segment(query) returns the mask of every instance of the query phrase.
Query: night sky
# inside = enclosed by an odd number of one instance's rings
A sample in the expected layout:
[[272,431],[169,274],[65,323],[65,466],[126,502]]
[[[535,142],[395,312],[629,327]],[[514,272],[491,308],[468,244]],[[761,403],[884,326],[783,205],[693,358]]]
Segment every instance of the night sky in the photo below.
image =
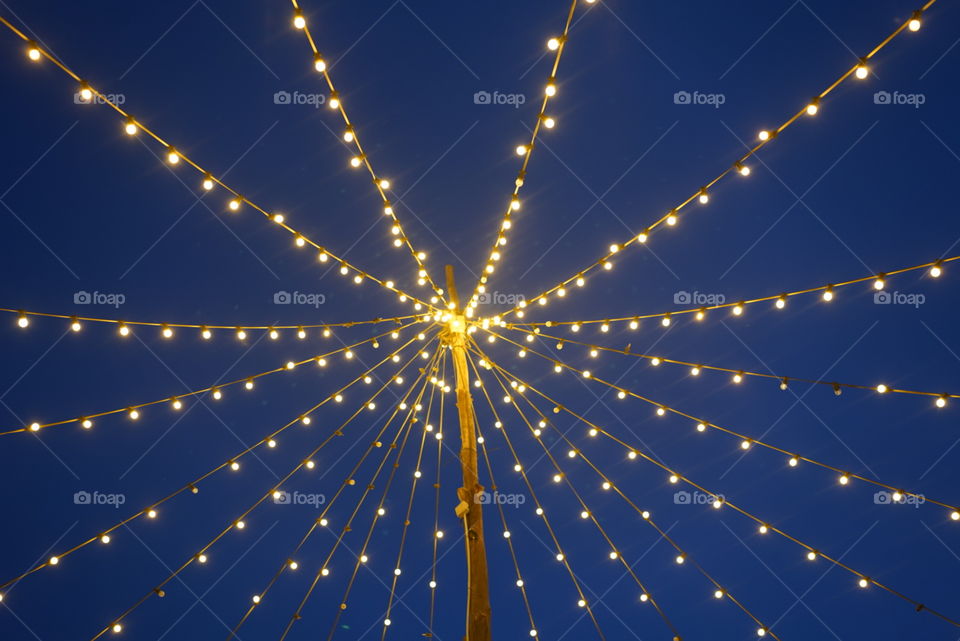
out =
[[[232,213],[227,191],[201,189],[202,176],[184,162],[169,166],[164,148],[144,134],[126,136],[123,119],[107,106],[77,103],[78,84],[49,61],[31,62],[22,39],[0,27],[3,157],[0,167],[0,308],[158,323],[236,326],[311,325],[304,337],[220,329],[206,342],[197,330],[136,326],[123,338],[115,325],[37,317],[21,329],[15,313],[0,313],[0,433],[162,400],[334,352],[324,369],[312,363],[210,394],[145,407],[135,422],[124,414],[1,436],[0,585],[59,554],[62,560],[0,590],[0,640],[90,640],[146,595],[153,595],[123,619],[118,639],[225,639],[284,563],[293,559],[237,633],[239,640],[279,639],[321,567],[327,566],[286,639],[463,639],[466,576],[461,523],[454,515],[460,471],[454,394],[414,383],[437,347],[435,324],[421,323],[390,338],[395,322],[335,328],[325,337],[318,325],[411,315],[412,305],[368,280],[358,285],[247,204]],[[480,482],[505,503],[485,507],[494,639],[588,640],[670,640],[674,633],[643,595],[647,590],[684,639],[751,640],[762,624],[779,639],[957,639],[957,627],[876,586],[857,587],[861,575],[960,621],[960,521],[927,498],[958,506],[960,398],[935,408],[935,397],[806,384],[729,375],[607,352],[591,359],[589,348],[497,330],[547,359],[478,331],[473,337],[491,359],[531,387],[510,393],[535,428],[541,411],[550,423],[537,439],[489,371],[482,376],[503,428],[479,388],[472,388],[483,445]],[[548,111],[557,125],[538,136],[512,228],[478,316],[491,317],[575,274],[664,215],[740,158],[765,130],[790,118],[919,8],[903,0],[676,2],[600,1],[578,4]],[[643,245],[633,244],[546,307],[531,306],[524,322],[629,318],[818,287],[960,255],[956,189],[960,168],[960,6],[941,0],[926,12],[919,32],[903,31],[872,60],[866,80],[849,79],[750,160],[750,176],[730,175]],[[350,167],[351,147],[287,1],[172,0],[165,2],[0,0],[0,15],[181,151],[251,201],[371,275],[428,300],[408,250],[398,249],[368,173]],[[497,234],[552,64],[546,41],[562,31],[569,1],[463,3],[303,0],[303,11],[369,159],[384,178],[404,230],[439,283],[449,263],[466,298]],[[948,394],[960,394],[960,308],[954,262],[936,280],[921,270],[887,278],[885,299],[868,282],[837,289],[829,304],[817,292],[795,297],[780,311],[770,301],[672,322],[543,329],[550,335],[687,362],[772,375]],[[660,404],[840,470],[922,495],[896,505],[867,481],[838,482],[838,473],[756,444],[744,451],[738,438],[677,415],[657,416]],[[726,506],[718,510],[643,454],[853,570],[838,567]],[[288,425],[272,447],[261,446],[155,508],[113,531],[106,546],[97,537]],[[400,355],[300,423],[298,418],[413,339]],[[618,399],[615,390],[573,372],[553,373],[555,358],[652,400]],[[388,421],[407,391],[423,390],[418,422]],[[196,560],[195,554],[263,497],[259,505]],[[449,357],[431,375],[453,386]],[[158,599],[153,589],[191,559]],[[640,516],[638,509],[686,553],[686,559]],[[605,430],[598,437],[559,404]],[[363,553],[345,611],[339,604]],[[277,485],[294,501],[272,499]],[[510,543],[525,586],[519,590]]]

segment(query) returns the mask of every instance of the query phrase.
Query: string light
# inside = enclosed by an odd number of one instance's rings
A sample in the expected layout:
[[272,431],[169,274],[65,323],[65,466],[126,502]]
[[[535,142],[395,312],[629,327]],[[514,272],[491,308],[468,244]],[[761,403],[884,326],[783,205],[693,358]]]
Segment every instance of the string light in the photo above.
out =
[[[889,44],[905,27],[911,31],[919,30],[922,10],[914,13],[908,21],[902,24],[875,47],[865,56],[857,60],[856,64],[831,83],[812,100],[805,104],[799,112],[789,117],[778,127],[765,130],[761,134],[759,143],[750,149],[730,168],[726,169],[695,193],[682,201],[667,214],[647,226],[645,235],[666,223],[669,216],[674,215],[700,196],[702,189],[711,188],[725,178],[733,171],[745,177],[750,175],[751,171],[747,161],[778,137],[785,130],[794,124],[801,114],[816,115],[824,99],[839,87],[848,76],[857,76],[858,70]],[[535,297],[526,299],[528,303],[542,296],[549,295],[557,288],[566,285],[579,275],[605,265],[609,258],[608,254],[595,261],[584,269],[579,270],[578,275],[565,280]],[[625,248],[639,239],[635,236],[620,244]],[[507,315],[516,313],[519,307],[515,307],[502,314]],[[555,86],[551,84],[547,88],[552,87],[555,92]],[[932,3],[928,3],[924,8],[928,8]]]

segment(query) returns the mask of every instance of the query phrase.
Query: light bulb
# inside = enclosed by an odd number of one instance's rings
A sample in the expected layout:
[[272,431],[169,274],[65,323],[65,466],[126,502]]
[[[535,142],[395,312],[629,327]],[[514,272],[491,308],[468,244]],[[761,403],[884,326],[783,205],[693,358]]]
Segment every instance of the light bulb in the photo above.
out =
[[750,167],[737,162],[736,167],[740,174],[745,177],[750,175],[751,171]]
[[29,318],[25,315],[21,313],[18,318],[17,323],[20,328],[25,328],[29,326],[30,322]]
[[214,181],[208,173],[205,177],[202,183],[203,190],[209,191],[213,189],[215,185]]
[[672,213],[666,217],[666,221],[667,225],[674,226],[675,226],[678,220],[678,218],[676,214]]
[[560,40],[557,38],[550,38],[547,43],[548,50],[555,51],[560,48]]
[[775,306],[779,309],[783,309],[786,305],[786,299],[784,296],[780,296],[782,297],[777,298],[775,304]]
[[128,411],[128,415],[131,420],[138,420],[140,416],[140,412],[136,409],[132,409]]
[[126,134],[132,136],[137,134],[138,128],[134,120],[132,119],[128,119],[125,125],[124,130]]
[[83,419],[81,423],[81,426],[85,429],[91,429],[93,425],[93,422],[89,419]]
[[295,14],[293,24],[297,29],[304,29],[306,25],[305,18],[299,10]]
[[934,278],[939,278],[942,274],[941,260],[936,262],[930,269],[929,272],[930,276]]
[[702,204],[707,204],[709,201],[709,196],[705,188],[701,190],[698,199],[701,205]]
[[178,164],[180,160],[180,156],[178,152],[174,148],[170,147],[167,154],[167,160],[169,164],[174,165]]
[[522,156],[526,155],[528,151],[528,147],[525,145],[520,145],[518,146],[517,146],[515,151],[518,156]]
[[819,98],[815,98],[814,100],[810,102],[806,108],[806,112],[808,116],[813,116],[817,114],[819,110]]
[[546,96],[551,97],[555,96],[557,92],[557,87],[552,81],[545,86],[545,92]]
[[285,219],[284,215],[279,213],[275,213],[272,218],[274,222],[278,224],[282,224],[283,223]]
[[162,331],[162,333],[161,331],[163,337],[168,339],[172,337],[173,335],[173,329],[168,326],[163,326]]
[[317,71],[322,73],[326,71],[327,67],[326,63],[319,54],[316,54],[315,59],[314,66]]
[[940,408],[944,408],[945,407],[947,403],[947,399],[945,396],[941,396],[936,399],[935,403],[936,407]]
[[555,127],[556,123],[555,119],[551,117],[546,117],[543,119],[543,123],[546,128],[551,129]]
[[915,32],[919,30],[921,26],[921,19],[922,11],[916,11],[908,23],[909,30]]
[[865,63],[861,63],[855,70],[855,75],[857,79],[865,79],[869,74],[869,69]]
[[229,202],[228,206],[231,211],[238,211],[240,208],[241,202],[239,198],[234,198]]
[[882,394],[887,392],[888,391],[888,387],[884,384],[879,384],[875,387],[877,392]]
[[108,534],[102,534],[100,538],[100,542],[103,544],[107,544],[110,542],[111,538]]
[[765,141],[769,140],[770,136],[770,132],[766,130],[763,130],[758,133],[758,137],[761,141]]
[[829,302],[833,300],[834,296],[833,290],[831,286],[829,286],[823,291],[822,298],[825,302]]
[[40,49],[33,43],[30,43],[27,50],[27,55],[30,60],[35,62],[40,60],[42,56]]
[[114,633],[118,633],[122,631],[122,625],[119,623],[115,623],[111,628]]

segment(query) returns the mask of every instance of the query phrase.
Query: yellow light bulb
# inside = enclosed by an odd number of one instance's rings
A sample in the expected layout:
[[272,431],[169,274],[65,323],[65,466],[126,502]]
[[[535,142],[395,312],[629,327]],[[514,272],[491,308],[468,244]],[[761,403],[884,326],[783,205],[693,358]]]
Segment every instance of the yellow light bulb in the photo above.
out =
[[921,19],[922,11],[916,11],[908,23],[908,27],[910,31],[915,32],[919,30],[921,26]]
[[169,148],[167,155],[167,160],[169,164],[174,165],[178,164],[180,160],[180,156],[178,152],[173,148]]
[[855,74],[856,78],[861,80],[866,78],[869,74],[869,68],[864,64],[860,64],[856,69]]
[[326,71],[327,65],[325,61],[317,54],[315,58],[314,66],[317,71],[322,73]]
[[204,190],[209,191],[213,189],[215,185],[214,181],[211,176],[207,175],[202,182],[202,186]]
[[239,198],[234,198],[229,202],[228,206],[231,211],[238,211],[240,208],[241,202]]
[[814,99],[806,108],[806,112],[808,116],[813,116],[817,114],[819,110],[819,99]]
[[304,17],[300,11],[297,11],[294,16],[293,25],[298,29],[304,29],[306,25],[306,22]]
[[133,119],[129,119],[126,123],[124,129],[126,134],[132,136],[138,134],[138,127]]
[[551,83],[547,84],[545,88],[545,92],[546,96],[551,97],[555,96],[557,92],[557,88],[555,84],[551,82]]
[[555,127],[556,123],[555,119],[551,117],[546,117],[542,120],[544,125],[547,129],[551,129]]
[[18,317],[17,323],[20,328],[25,328],[29,326],[30,322],[29,318],[25,314],[20,314]]
[[560,48],[560,40],[557,38],[550,38],[547,43],[548,50],[555,51]]
[[766,130],[763,130],[758,133],[758,137],[760,141],[765,141],[769,140],[770,136],[770,132]]
[[30,60],[35,62],[40,60],[42,56],[40,49],[36,45],[32,44],[27,48],[27,55]]

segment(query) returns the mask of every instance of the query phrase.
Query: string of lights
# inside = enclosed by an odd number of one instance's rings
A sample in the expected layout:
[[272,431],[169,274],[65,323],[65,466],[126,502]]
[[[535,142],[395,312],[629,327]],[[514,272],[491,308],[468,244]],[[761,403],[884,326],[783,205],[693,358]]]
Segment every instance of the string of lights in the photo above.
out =
[[[153,596],[163,597],[165,586],[185,570],[196,562],[202,564],[207,560],[207,552],[221,539],[234,529],[243,529],[246,517],[269,498],[278,496],[281,487],[301,469],[312,470],[315,466],[313,459],[322,448],[342,433],[346,426],[364,411],[375,408],[375,400],[389,386],[389,379],[362,404],[350,417],[328,436],[287,474],[281,478],[272,486],[255,502],[213,538],[185,561],[152,589],[117,616],[89,640],[95,641],[109,632],[118,633],[123,630],[123,625],[132,613]],[[292,570],[297,568],[297,561],[290,560],[289,565]]]
[[[555,471],[553,479],[555,483],[564,482],[581,508],[580,518],[594,523],[610,551],[608,555],[611,560],[620,562],[624,566],[625,570],[641,591],[641,601],[645,603],[649,602],[672,633],[674,641],[680,641],[681,637],[679,631],[650,591],[637,575],[631,563],[627,561],[621,549],[614,543],[601,524],[595,512],[591,510],[583,498],[550,450],[543,442],[540,436],[548,424],[544,415],[532,403],[528,402],[535,413],[539,416],[538,427],[535,428],[517,402],[497,370],[490,370],[504,394],[504,400],[509,399],[508,404],[512,406],[528,429],[536,442],[540,445]],[[474,353],[485,359],[478,348]],[[517,389],[519,385],[511,380],[513,389]],[[570,449],[574,457],[577,451]],[[520,397],[525,398],[521,392]]]
[[400,332],[412,326],[415,322],[398,327],[393,330],[337,349],[329,352],[298,361],[288,361],[282,366],[226,382],[212,385],[203,388],[185,392],[155,400],[114,409],[89,413],[82,416],[44,423],[35,421],[23,427],[15,428],[0,432],[0,436],[22,433],[35,433],[50,427],[77,424],[86,430],[93,429],[95,419],[116,414],[125,413],[130,420],[136,421],[142,418],[142,409],[167,402],[174,411],[181,411],[184,406],[184,400],[207,394],[214,400],[222,400],[225,390],[242,384],[246,390],[253,390],[258,379],[277,373],[291,371],[304,364],[314,362],[321,367],[327,367],[331,357],[342,353],[348,361],[354,358],[354,350],[366,344],[379,346],[379,339],[390,336],[397,340],[400,336]]
[[[612,244],[603,256],[575,274],[525,302],[527,303],[546,301],[553,292],[562,297],[561,290],[565,291],[574,282],[581,288],[585,280],[585,275],[601,267],[605,270],[613,269],[613,256],[634,244],[642,245],[647,243],[652,232],[663,226],[673,228],[678,224],[683,210],[695,202],[705,206],[710,201],[713,189],[719,182],[733,175],[745,177],[751,173],[749,162],[758,152],[779,137],[786,129],[805,116],[813,117],[819,113],[826,98],[852,76],[860,80],[868,79],[871,71],[868,63],[895,38],[905,31],[914,32],[919,31],[924,14],[935,4],[936,0],[928,0],[921,8],[911,14],[910,18],[903,22],[875,47],[790,117],[777,127],[764,129],[758,133],[758,142],[735,162],[692,194],[661,216],[642,231],[620,243]],[[507,315],[521,311],[525,304],[520,304],[501,315]]]
[[[0,584],[0,591],[20,582],[23,579],[43,569],[59,565],[62,560],[93,543],[98,542],[108,545],[114,532],[129,523],[141,518],[155,519],[158,514],[158,508],[183,493],[188,492],[198,494],[200,484],[221,470],[239,471],[243,458],[258,448],[264,445],[272,449],[278,446],[277,437],[292,426],[298,424],[309,425],[311,421],[310,415],[329,402],[342,402],[344,392],[364,379],[383,365],[394,360],[405,348],[414,343],[417,338],[412,338],[364,372],[296,418],[235,455],[163,497],[97,534],[56,554],[45,561],[33,564],[28,570]],[[398,369],[394,377],[402,373],[417,358],[416,354]],[[335,437],[341,435],[334,432]]]
[[[418,411],[423,392],[426,388],[426,376],[429,369],[425,368],[408,388],[386,422],[381,431],[371,442],[364,454],[347,475],[347,480],[340,483],[333,497],[325,505],[319,516],[312,520],[310,526],[297,545],[285,559],[264,587],[252,597],[251,604],[238,622],[231,630],[226,641],[236,638],[239,631],[256,609],[264,600],[285,571],[291,569],[291,560],[295,559],[318,527],[325,527],[329,525],[328,514],[341,495],[350,485],[349,480],[355,477],[363,463],[375,447],[384,432],[400,412],[406,412],[401,425],[408,424]],[[407,405],[408,400],[413,392],[422,382],[422,387],[413,405]],[[387,448],[383,457],[388,457],[392,448]]]
[[[397,555],[391,580],[387,605],[381,629],[381,641],[385,640],[388,631],[392,624],[391,614],[396,596],[397,585],[402,572],[403,556],[406,546],[415,495],[420,477],[414,474],[411,482],[409,498],[400,536]],[[421,446],[416,469],[419,469],[427,433],[434,433],[435,439],[438,443],[442,442],[444,424],[440,420],[435,432],[433,426],[430,422],[436,390],[440,388],[440,406],[445,399],[445,388],[442,380],[445,370],[448,353],[441,344],[438,348],[442,363],[441,380],[432,391],[428,406],[425,425],[422,433]],[[443,534],[441,530],[433,530],[431,538],[435,540],[442,538]]]
[[[528,383],[492,362],[486,359],[488,365],[536,394],[555,407],[555,412],[563,411],[572,416],[590,428],[589,434],[602,434],[625,448],[630,453],[627,458],[634,459],[639,457],[655,465],[669,474],[671,483],[683,482],[708,496],[716,497],[711,507],[718,510],[726,506],[755,522],[761,534],[773,532],[805,549],[807,560],[812,562],[819,559],[823,559],[855,576],[860,587],[864,589],[874,585],[911,604],[918,611],[925,611],[959,628],[960,622],[955,620],[851,567],[776,527],[757,516],[736,505],[720,494],[712,492],[645,453],[640,449],[632,446],[607,432],[601,427],[569,409]],[[764,636],[771,631],[761,627],[758,631],[758,636]]]
[[25,329],[30,326],[32,318],[51,318],[71,321],[70,329],[76,332],[82,329],[81,323],[100,323],[118,325],[118,335],[125,337],[132,333],[132,327],[155,327],[161,329],[161,335],[165,338],[173,338],[172,329],[199,329],[201,336],[205,341],[213,338],[213,330],[231,330],[235,332],[244,332],[244,340],[250,331],[267,331],[271,339],[275,340],[281,337],[280,332],[287,330],[296,330],[298,339],[308,339],[307,330],[320,329],[325,338],[331,336],[331,328],[347,328],[363,325],[389,323],[398,323],[414,318],[421,318],[419,314],[367,320],[316,324],[282,325],[237,325],[193,324],[169,322],[137,321],[48,313],[4,308],[0,308],[0,313],[16,314],[18,327]]
[[361,144],[355,125],[349,118],[345,109],[343,96],[336,90],[330,72],[329,66],[321,54],[302,10],[297,0],[291,0],[294,10],[293,26],[303,32],[312,51],[314,69],[322,75],[328,87],[330,94],[328,106],[341,114],[344,124],[343,142],[355,149],[355,154],[349,162],[354,169],[365,167],[369,173],[373,185],[381,200],[384,214],[392,224],[391,232],[396,237],[393,243],[395,247],[406,246],[418,267],[418,281],[420,285],[429,284],[438,298],[437,302],[443,302],[443,290],[434,283],[425,264],[426,254],[415,250],[402,225],[388,194],[391,187],[391,181],[381,176],[375,171],[367,154]]
[[[378,509],[374,511],[371,522],[350,577],[328,633],[327,641],[332,641],[338,627],[341,616],[347,606],[350,594],[355,583],[361,566],[367,564],[369,560],[368,552],[375,529],[380,520],[381,512],[384,508],[386,500],[399,467],[399,462],[408,437],[412,431],[414,423],[411,422],[404,440],[391,468],[382,494],[378,503]],[[426,432],[422,431],[416,470],[420,469],[420,462],[426,441]],[[415,483],[418,477],[414,475],[411,483]],[[431,391],[431,402],[432,396],[436,388]],[[426,421],[429,421],[429,409]]]
[[[634,330],[639,329],[641,320],[659,318],[662,327],[669,327],[677,316],[693,315],[696,321],[706,320],[708,310],[730,309],[733,316],[738,317],[743,315],[748,305],[764,302],[773,302],[776,309],[781,310],[785,309],[789,298],[812,293],[820,293],[822,302],[829,303],[836,299],[838,291],[846,287],[872,281],[872,288],[875,294],[883,291],[887,285],[887,278],[906,273],[925,270],[930,278],[938,279],[944,274],[944,265],[959,259],[958,255],[933,261],[874,275],[772,295],[693,308],[607,319],[594,319],[575,321],[550,321],[523,324],[507,323],[499,315],[493,319],[484,319],[481,323],[485,328],[491,325],[512,326],[523,325],[531,327],[550,327],[566,325],[575,333],[584,325],[595,324],[608,324],[612,322],[630,322],[629,327]],[[565,296],[565,291],[558,290],[558,296]],[[520,310],[517,316],[523,316]],[[542,306],[545,299],[540,299]]]
[[946,407],[948,399],[960,398],[958,394],[900,389],[883,384],[867,385],[838,382],[737,369],[678,360],[635,352],[625,349],[612,348],[559,337],[536,331],[530,331],[518,326],[509,326],[509,329],[525,334],[527,342],[532,342],[538,337],[542,340],[557,340],[556,348],[562,350],[566,344],[578,345],[589,349],[590,358],[598,358],[601,352],[614,353],[646,360],[654,367],[664,364],[678,365],[690,368],[690,374],[695,377],[703,371],[714,371],[732,374],[732,381],[736,384],[742,383],[746,377],[753,377],[777,380],[781,390],[787,390],[790,383],[813,384],[831,387],[837,395],[844,389],[870,390],[882,394],[903,394],[933,397],[935,406],[939,408]]
[[797,467],[799,463],[804,462],[838,474],[838,482],[845,487],[852,480],[859,480],[890,492],[894,501],[900,503],[905,497],[924,498],[923,502],[939,506],[948,509],[951,520],[960,521],[960,507],[932,498],[924,494],[905,490],[881,481],[871,479],[855,473],[844,471],[834,466],[784,449],[694,416],[677,409],[656,401],[596,376],[592,371],[579,369],[564,362],[525,347],[503,336],[498,336],[504,340],[522,348],[527,352],[554,363],[554,371],[568,370],[577,374],[584,379],[592,381],[617,391],[617,397],[622,400],[631,397],[642,401],[655,407],[658,416],[665,416],[669,413],[691,421],[695,424],[698,432],[705,432],[708,428],[738,439],[742,450],[746,451],[755,446],[762,447],[786,456],[790,467]]
[[340,264],[340,273],[345,276],[353,274],[356,285],[369,280],[397,294],[401,302],[414,301],[414,310],[419,311],[425,307],[432,309],[432,305],[402,291],[390,280],[383,280],[361,269],[325,247],[320,245],[289,225],[284,214],[269,212],[247,198],[189,157],[179,148],[174,146],[117,104],[48,51],[0,15],[0,23],[21,39],[27,44],[27,56],[31,61],[38,62],[45,59],[51,62],[78,83],[77,101],[84,104],[99,103],[111,108],[124,119],[124,131],[131,137],[143,132],[164,148],[164,154],[169,165],[178,166],[181,162],[197,171],[202,177],[202,190],[210,193],[216,186],[227,192],[229,199],[225,208],[231,213],[239,212],[245,205],[275,223],[277,227],[291,234],[297,247],[310,246],[318,251],[318,260],[322,263],[334,262]]
[[[512,536],[507,536],[512,532],[508,525],[502,501],[492,500],[491,503],[495,504],[499,515],[504,534],[504,538],[507,545],[514,568],[516,578],[515,585],[519,589],[531,630],[537,630],[532,608],[528,597],[527,586],[522,574],[514,545]],[[499,487],[495,478],[492,464],[480,424],[475,408],[471,408],[474,416],[474,422],[477,427],[478,436],[477,440],[482,452],[491,485],[490,489],[495,497]]]
[[[677,554],[675,561],[677,565],[683,565],[689,562],[714,588],[714,598],[727,598],[757,625],[757,634],[762,637],[769,635],[779,641],[779,637],[736,597],[726,589],[694,558],[688,553],[653,520],[648,510],[642,510],[614,485],[606,475],[578,448],[573,444],[562,430],[554,429],[561,441],[569,447],[568,458],[582,460],[602,478],[604,491],[613,490],[635,510],[644,522],[654,528],[660,537],[673,547]],[[506,393],[508,393],[501,377],[510,378],[510,384],[538,416],[540,429],[534,431],[530,422],[524,419],[534,436],[554,465],[556,472],[554,482],[565,480],[570,489],[577,495],[583,509],[580,518],[594,518],[593,514],[579,496],[569,477],[562,469],[541,438],[541,429],[554,426],[540,409],[518,388],[527,386],[491,361],[476,347],[476,354],[492,365],[490,369]],[[612,560],[616,553],[623,560],[622,556],[605,535],[612,550],[610,556]],[[648,594],[645,590],[641,599],[646,601],[643,596]],[[675,641],[680,639],[679,635],[674,637]]]
[[[547,114],[548,105],[558,92],[557,75],[561,59],[567,45],[571,28],[579,0],[571,0],[564,27],[560,35],[550,38],[547,42],[547,49],[555,54],[549,77],[545,86],[542,100],[528,143],[519,145],[515,149],[516,155],[521,158],[521,165],[514,183],[514,188],[497,232],[497,236],[480,277],[468,302],[466,309],[468,316],[472,316],[479,302],[479,297],[485,290],[488,279],[494,272],[507,242],[506,236],[512,225],[512,215],[521,209],[520,192],[525,183],[528,168],[533,151],[542,128],[553,129],[556,124],[556,119]],[[587,4],[592,4],[597,0],[585,0]]]
[[[390,453],[397,448],[396,444],[403,429],[403,423],[370,482],[366,486],[353,511],[338,535],[333,545],[316,572],[313,580],[290,617],[282,633],[279,637],[279,641],[284,641],[291,631],[294,624],[303,618],[303,609],[313,593],[321,578],[329,574],[333,556],[344,540],[346,534],[352,531],[352,525],[368,495],[372,492],[376,482],[385,465]],[[403,441],[404,447],[415,423],[418,403],[409,414],[406,423],[407,427]],[[385,505],[381,503],[376,511],[377,517],[384,517],[386,513]],[[434,368],[439,354],[439,349],[434,355],[429,372]],[[402,446],[396,457],[393,469],[398,465],[403,449]],[[431,399],[434,392],[435,388],[431,392]]]
[[476,363],[468,351],[467,359],[474,376],[474,385],[480,389],[494,418],[494,427],[503,437],[514,463],[514,470],[520,474],[535,506],[535,515],[541,517],[556,552],[555,560],[562,564],[572,582],[578,597],[577,606],[584,609],[591,621],[601,641],[606,638],[595,615],[591,601],[586,596],[578,579],[571,566],[568,555],[564,551],[556,534],[555,528],[551,525],[545,510],[529,478],[516,450],[505,429],[503,429],[504,424],[482,380]]
[[[434,628],[436,608],[436,598],[438,586],[437,578],[439,537],[434,535],[432,545],[431,578],[429,584],[429,612],[427,633],[431,639],[435,633]],[[437,457],[434,487],[434,515],[433,532],[440,532],[439,516],[442,462],[442,455],[444,447],[442,439],[436,440]],[[441,404],[440,424],[442,429],[445,424],[444,419],[444,405]]]

